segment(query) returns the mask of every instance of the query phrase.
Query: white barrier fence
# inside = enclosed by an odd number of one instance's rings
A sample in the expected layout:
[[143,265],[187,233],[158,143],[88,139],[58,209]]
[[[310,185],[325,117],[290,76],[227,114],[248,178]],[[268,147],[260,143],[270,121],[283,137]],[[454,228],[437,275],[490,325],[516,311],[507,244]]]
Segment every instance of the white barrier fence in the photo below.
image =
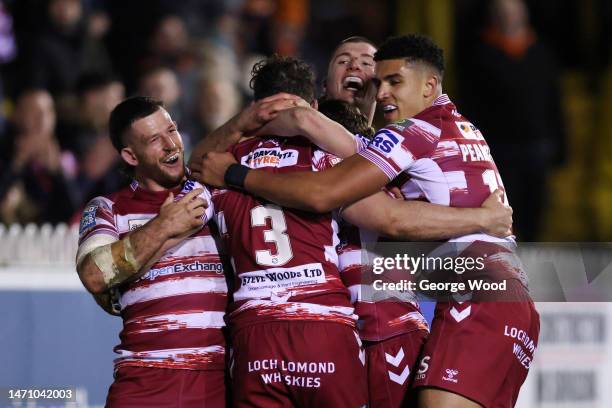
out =
[[0,267],[13,266],[47,266],[51,265],[56,266],[74,267],[78,241],[78,226],[69,227],[65,224],[52,225],[44,224],[40,226],[33,224],[22,225],[16,224],[8,225],[0,224]]

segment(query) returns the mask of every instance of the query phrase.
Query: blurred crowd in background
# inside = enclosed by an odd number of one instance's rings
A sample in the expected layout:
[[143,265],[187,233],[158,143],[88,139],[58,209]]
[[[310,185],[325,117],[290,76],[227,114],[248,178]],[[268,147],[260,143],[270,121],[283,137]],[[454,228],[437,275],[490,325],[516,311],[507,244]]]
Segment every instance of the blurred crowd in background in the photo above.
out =
[[180,128],[188,155],[192,146],[250,102],[249,76],[254,62],[274,53],[301,57],[313,65],[322,83],[329,58],[339,40],[358,34],[378,43],[390,35],[417,32],[429,34],[444,48],[448,63],[443,86],[461,110],[484,133],[500,171],[514,209],[516,231],[520,240],[612,240],[612,74],[610,69],[612,2],[604,0],[395,0],[383,1],[355,0],[0,0],[0,223],[73,222],[89,198],[114,191],[129,181],[120,172],[120,161],[108,138],[107,119],[114,106],[128,95],[147,95],[162,100]]

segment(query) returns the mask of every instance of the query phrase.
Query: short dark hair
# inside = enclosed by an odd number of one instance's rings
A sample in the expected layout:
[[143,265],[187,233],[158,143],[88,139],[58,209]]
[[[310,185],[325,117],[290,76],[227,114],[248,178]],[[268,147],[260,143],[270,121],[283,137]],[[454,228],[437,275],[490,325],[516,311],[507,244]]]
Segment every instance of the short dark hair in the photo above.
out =
[[284,92],[299,96],[310,103],[315,100],[315,75],[310,65],[296,58],[274,55],[255,64],[252,70],[252,77],[250,81],[250,86],[254,92],[254,99],[259,100],[280,92]]
[[378,61],[394,59],[405,59],[411,62],[417,61],[425,63],[439,71],[440,75],[443,75],[444,69],[444,62],[443,51],[440,47],[436,45],[432,39],[424,35],[416,34],[410,34],[410,35],[391,37],[384,41],[374,56],[374,60]]
[[336,99],[329,99],[324,97],[319,100],[319,111],[329,118],[345,127],[350,132],[354,134],[359,134],[368,138],[371,138],[375,132],[373,128],[369,126],[367,117],[361,113],[357,107],[345,101]]
[[124,138],[125,133],[136,120],[146,117],[154,113],[163,107],[163,103],[149,97],[141,96],[135,96],[124,100],[115,107],[110,114],[109,125],[109,131],[112,144],[119,153],[125,147]]

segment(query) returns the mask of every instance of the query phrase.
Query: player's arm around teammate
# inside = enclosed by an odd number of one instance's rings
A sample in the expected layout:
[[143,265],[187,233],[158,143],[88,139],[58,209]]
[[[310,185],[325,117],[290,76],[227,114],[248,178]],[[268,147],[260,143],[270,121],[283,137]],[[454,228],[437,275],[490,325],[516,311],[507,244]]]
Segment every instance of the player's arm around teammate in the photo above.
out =
[[341,158],[345,158],[354,155],[363,147],[359,144],[359,140],[340,124],[327,117],[317,110],[311,107],[299,106],[300,107],[291,108],[278,112],[275,118],[268,122],[255,132],[256,135],[272,135],[289,137],[298,135],[307,137],[310,141],[324,151],[331,153]]
[[[357,226],[378,232],[387,237],[400,240],[432,240],[457,236],[476,231],[480,231],[502,237],[511,234],[512,216],[512,209],[502,204],[501,191],[497,190],[489,196],[480,208],[453,208],[416,201],[392,200],[386,193],[379,192],[363,199],[343,209],[343,218]],[[341,158],[350,157],[361,150],[357,139],[340,124],[331,120],[312,108],[297,107],[281,111],[275,118],[258,130],[257,134],[274,134],[282,136],[305,135],[312,143]],[[450,224],[453,229],[449,235]]]
[[194,162],[198,162],[205,153],[213,151],[221,152],[225,151],[231,146],[237,143],[241,138],[252,136],[252,133],[258,129],[264,124],[275,118],[278,113],[285,109],[300,106],[308,105],[303,99],[297,96],[286,93],[278,93],[253,103],[221,126],[205,137],[197,144],[192,153],[189,165],[191,167]]
[[494,236],[503,237],[511,234],[512,218],[512,209],[504,205],[501,200],[501,190],[497,190],[485,200],[480,208],[456,208],[416,201],[410,201],[390,198],[388,194],[380,192],[359,201],[342,209],[341,216],[347,221],[356,226],[377,232],[388,238],[413,241],[420,240],[433,240],[446,239],[475,232],[483,232]]
[[[512,210],[498,202],[498,191],[482,208],[468,209],[453,208],[414,201],[393,200],[380,191],[390,180],[380,169],[359,155],[353,155],[332,168],[319,172],[265,173],[257,170],[242,169],[242,185],[233,185],[281,205],[313,212],[325,212],[346,205],[350,207],[354,202],[355,210],[346,209],[344,217],[350,222],[360,227],[377,230],[394,239],[440,239],[480,231],[485,231],[500,236],[508,235],[511,224]],[[212,152],[204,156],[201,165],[203,182],[217,186],[226,186],[226,174],[231,165],[240,167],[230,154]],[[367,211],[367,216],[358,210]],[[401,219],[399,223],[394,221]]]

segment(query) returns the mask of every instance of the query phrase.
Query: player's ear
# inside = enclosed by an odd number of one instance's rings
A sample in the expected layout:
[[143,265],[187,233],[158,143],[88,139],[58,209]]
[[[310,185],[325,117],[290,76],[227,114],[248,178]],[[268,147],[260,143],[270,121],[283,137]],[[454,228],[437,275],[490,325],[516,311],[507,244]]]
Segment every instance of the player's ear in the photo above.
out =
[[437,91],[439,83],[439,80],[437,76],[432,74],[429,74],[426,79],[424,86],[423,95],[425,98],[429,98],[435,95]]
[[138,165],[138,160],[132,149],[129,147],[124,147],[121,151],[121,156],[124,161],[129,165],[134,167]]

